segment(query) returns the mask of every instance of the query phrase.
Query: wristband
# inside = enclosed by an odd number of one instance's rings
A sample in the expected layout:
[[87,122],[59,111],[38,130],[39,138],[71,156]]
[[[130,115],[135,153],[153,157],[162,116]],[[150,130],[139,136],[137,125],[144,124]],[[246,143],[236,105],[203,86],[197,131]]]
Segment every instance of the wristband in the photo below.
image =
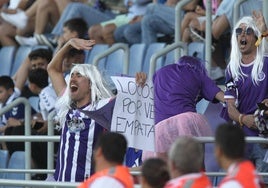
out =
[[260,37],[258,37],[258,39],[255,44],[256,47],[260,45],[262,38],[263,38],[268,36],[268,31],[267,31],[263,33],[262,33]]

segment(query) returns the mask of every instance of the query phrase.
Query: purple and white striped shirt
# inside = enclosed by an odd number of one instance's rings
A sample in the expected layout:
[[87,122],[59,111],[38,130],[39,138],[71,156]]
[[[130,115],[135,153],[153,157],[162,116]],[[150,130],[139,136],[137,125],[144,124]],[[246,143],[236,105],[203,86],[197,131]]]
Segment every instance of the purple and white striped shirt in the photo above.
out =
[[[59,146],[57,159],[56,170],[54,174],[55,181],[74,182],[82,182],[93,173],[94,169],[93,170],[92,164],[93,156],[92,156],[95,143],[99,134],[104,131],[104,128],[96,123],[85,114],[79,110],[75,109],[70,109],[67,114],[65,122],[62,128],[62,132]],[[88,105],[80,109],[82,110],[91,111],[97,109],[101,107],[100,102],[97,106]],[[109,100],[105,100],[106,104]]]

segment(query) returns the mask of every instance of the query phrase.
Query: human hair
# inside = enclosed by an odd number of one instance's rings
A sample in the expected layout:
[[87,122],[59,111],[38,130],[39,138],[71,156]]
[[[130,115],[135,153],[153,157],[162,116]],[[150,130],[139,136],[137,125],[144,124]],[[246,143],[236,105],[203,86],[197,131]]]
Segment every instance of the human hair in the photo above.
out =
[[84,19],[80,18],[73,18],[68,20],[64,23],[64,27],[68,28],[69,30],[73,32],[77,32],[78,36],[78,38],[85,38],[85,37],[87,33],[88,28],[87,24]]
[[66,55],[68,57],[72,57],[78,55],[85,55],[85,51],[84,50],[80,50],[73,48],[71,48]]
[[192,137],[183,136],[176,139],[176,140],[172,145],[169,152],[168,156],[170,161],[175,165],[176,170],[182,174],[184,174],[200,172],[203,166],[204,151],[203,150],[202,144]]
[[150,186],[154,188],[163,188],[166,183],[170,178],[170,177],[167,165],[165,161],[159,158],[149,158],[143,162],[141,169],[141,175]]
[[[103,79],[101,74],[98,69],[95,65],[87,64],[75,64],[73,68],[71,70],[70,75],[72,75],[72,73],[77,72],[89,79],[91,83],[91,85],[89,89],[91,89],[91,102],[93,106],[100,100],[109,98],[113,96],[112,92],[111,92],[106,83]],[[66,114],[71,107],[72,102],[70,96],[70,81],[69,81],[66,88],[64,93],[63,94],[57,101],[56,106],[55,104],[56,109],[60,109],[59,114],[61,118],[62,121],[64,121],[65,117]]]
[[101,148],[102,153],[105,159],[110,162],[114,162],[120,164],[122,164],[124,160],[124,158],[127,148],[127,141],[125,137],[122,134],[114,132],[103,132],[99,137],[96,143],[96,147],[95,149]]
[[[256,38],[261,35],[261,32],[256,25],[256,24],[252,17],[248,16],[245,16],[238,21],[233,29],[231,40],[231,44],[232,48],[230,56],[230,60],[227,69],[234,79],[244,78],[242,77],[244,76],[248,76],[242,72],[240,65],[240,63],[242,59],[242,55],[239,49],[239,45],[237,39],[236,30],[241,24],[245,24],[248,27],[252,28],[254,32]],[[255,47],[257,48],[257,52],[256,57],[251,74],[252,80],[254,84],[258,84],[258,81],[262,78],[259,78],[260,73],[262,72],[263,64],[263,60],[265,48],[264,42],[262,42],[259,46]]]
[[29,54],[28,56],[30,60],[35,60],[39,58],[46,59],[48,63],[51,61],[53,54],[52,50],[51,49],[41,48],[37,48],[39,49],[32,50]]
[[245,136],[243,130],[238,126],[234,125],[230,123],[225,123],[220,125],[219,125],[216,130],[215,137],[215,143],[223,152],[226,156],[227,157],[231,159],[239,159],[244,157],[245,147]]
[[29,82],[34,84],[40,88],[42,89],[49,85],[48,80],[48,74],[47,70],[45,70],[41,68],[36,68],[38,69],[34,69],[29,72],[29,74],[28,78]]
[[4,75],[2,76],[0,76],[0,87],[2,87],[6,89],[6,90],[13,89],[13,91],[15,86],[14,82],[10,76]]

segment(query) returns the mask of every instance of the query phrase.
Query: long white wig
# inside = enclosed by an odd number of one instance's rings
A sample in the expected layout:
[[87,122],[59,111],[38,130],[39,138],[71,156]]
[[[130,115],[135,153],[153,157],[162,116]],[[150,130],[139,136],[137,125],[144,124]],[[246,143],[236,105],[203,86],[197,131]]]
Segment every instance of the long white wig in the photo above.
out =
[[[102,76],[96,66],[89,64],[76,64],[72,69],[70,73],[71,75],[73,72],[77,72],[89,79],[91,83],[91,104],[94,106],[99,100],[109,98],[113,96],[112,92],[110,90],[103,79]],[[65,90],[63,94],[57,101],[55,106],[58,111],[59,118],[62,120],[62,118],[65,119],[65,115],[66,115],[69,109],[71,109],[71,106],[73,102],[70,97],[70,81],[69,81]]]
[[[241,69],[240,64],[242,57],[242,55],[239,49],[239,47],[235,30],[242,24],[244,24],[248,27],[251,27],[254,31],[255,36],[257,37],[261,35],[260,31],[257,27],[252,17],[248,16],[246,16],[239,20],[237,24],[235,26],[233,30],[231,41],[232,50],[231,51],[230,57],[230,61],[228,65],[228,69],[227,69],[234,79],[244,78],[242,77],[244,76],[248,76],[243,73]],[[262,43],[257,47],[257,51],[255,60],[251,74],[252,79],[253,83],[257,85],[259,80],[258,76],[261,72],[263,67],[263,62],[265,47],[264,42],[260,42]]]

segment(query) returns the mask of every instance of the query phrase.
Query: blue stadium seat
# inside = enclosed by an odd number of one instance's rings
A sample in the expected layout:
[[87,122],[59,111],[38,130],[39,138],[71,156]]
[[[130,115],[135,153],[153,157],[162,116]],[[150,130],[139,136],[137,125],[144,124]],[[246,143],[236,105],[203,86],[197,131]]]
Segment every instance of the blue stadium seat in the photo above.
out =
[[[0,149],[0,168],[4,169],[7,168],[8,164],[9,156],[8,150],[4,150]],[[1,171],[0,175],[0,179],[6,178],[5,177],[5,173],[2,173]]]
[[140,44],[133,44],[130,48],[129,66],[129,71],[128,75],[131,76],[135,76],[136,72],[138,72],[142,71],[142,68],[144,59],[146,52],[146,44],[142,43],[138,43]]
[[119,76],[123,74],[124,60],[124,50],[120,49],[119,49],[107,56],[105,64],[105,68],[103,69],[99,67],[99,68],[101,72],[104,76],[109,86],[113,89],[114,88],[115,90],[115,86],[110,77],[111,76]]
[[12,67],[14,56],[16,51],[16,47],[14,46],[3,46],[0,50],[0,64],[1,68],[0,69],[0,76],[5,75],[10,75]]
[[85,59],[84,63],[89,63],[89,59],[91,52],[91,50],[84,50],[85,55]]
[[[107,44],[95,44],[91,50],[90,49],[90,53],[86,54],[87,55],[86,58],[86,63],[91,64],[92,64],[94,57],[98,54],[103,52],[109,48],[109,45]],[[100,62],[100,63],[102,66],[105,62],[105,58],[103,58]]]
[[12,66],[11,73],[12,77],[14,75],[20,66],[24,61],[30,52],[31,52],[32,48],[31,46],[22,45],[21,47],[20,45],[16,52],[14,61]]
[[163,66],[175,63],[176,62],[175,59],[175,55],[174,57],[175,53],[176,50],[171,50],[173,51],[168,52],[165,57],[165,59],[163,65]]
[[121,75],[123,73],[124,61],[124,50],[120,49],[119,49],[107,56],[105,69],[108,73],[110,75]]
[[[8,169],[25,169],[25,152],[23,151],[16,151],[11,155],[10,159],[8,163]],[[23,173],[6,173],[6,174],[5,178],[7,179],[24,180],[25,180],[25,174]],[[9,186],[8,186],[9,188],[11,187]],[[13,186],[12,188],[14,188]]]
[[209,101],[205,100],[206,99],[202,99],[197,103],[196,108],[197,112],[201,114],[204,114],[205,113],[207,108],[209,104]]
[[33,48],[30,50],[34,50],[42,48],[43,49],[50,49],[48,46],[44,45],[36,45],[31,47]]
[[202,60],[205,60],[205,43],[201,42],[192,42],[188,44],[188,55],[196,57]]
[[28,98],[28,100],[31,106],[36,112],[40,112],[39,105],[39,97],[37,96],[32,96]]
[[[153,54],[162,49],[166,46],[166,43],[162,43],[158,42],[160,43],[153,43],[148,46],[147,50],[143,63],[142,71],[148,74],[149,73],[150,61],[151,58]],[[160,67],[163,66],[163,57],[161,57],[157,60],[156,64],[156,67]]]

